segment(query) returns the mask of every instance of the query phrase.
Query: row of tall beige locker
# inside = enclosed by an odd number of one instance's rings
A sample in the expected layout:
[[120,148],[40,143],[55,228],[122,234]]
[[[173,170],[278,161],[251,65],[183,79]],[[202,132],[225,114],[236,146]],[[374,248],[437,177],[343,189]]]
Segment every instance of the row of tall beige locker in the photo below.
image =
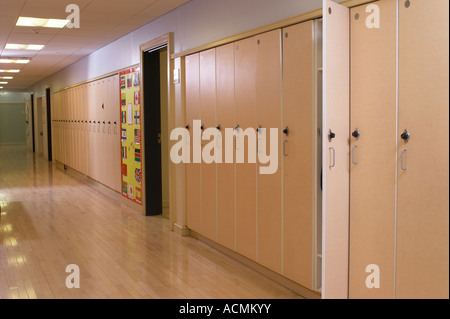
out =
[[52,95],[52,118],[53,148],[56,161],[60,162],[119,192],[121,188],[121,149],[119,83],[118,74],[109,77],[57,92]]
[[[278,128],[278,170],[272,175],[260,175],[259,168],[266,165],[248,163],[247,142],[245,149],[245,164],[186,164],[186,210],[187,226],[198,233],[310,289],[315,290],[313,264],[316,256],[314,250],[316,189],[319,176],[315,162],[317,142],[317,129],[314,119],[316,115],[314,94],[315,64],[315,21],[309,21],[284,29],[280,29],[185,57],[186,79],[186,121],[192,137],[194,120],[200,120],[204,129],[215,128],[223,133],[221,145],[225,145],[225,129],[266,128],[269,142],[269,128]],[[268,141],[267,150],[271,147]]]
[[[380,14],[380,29],[368,28],[365,19],[368,5],[350,9],[351,102],[350,129],[350,223],[349,296],[355,298],[449,298],[449,60],[449,2],[445,0],[411,0],[407,1],[381,0],[370,4],[378,6]],[[379,270],[379,285],[375,289],[366,283],[368,265],[376,265]]]

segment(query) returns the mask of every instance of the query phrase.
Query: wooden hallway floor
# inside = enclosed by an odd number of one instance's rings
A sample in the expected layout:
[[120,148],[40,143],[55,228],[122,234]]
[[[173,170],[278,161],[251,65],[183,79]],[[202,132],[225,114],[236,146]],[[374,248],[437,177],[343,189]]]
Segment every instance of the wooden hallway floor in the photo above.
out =
[[[219,298],[223,299],[250,298],[302,298],[300,296],[234,260],[190,237],[184,238],[170,231],[168,221],[161,217],[145,217],[121,204],[121,195],[79,174],[63,170],[61,166],[50,163],[28,151],[25,146],[0,146],[0,203],[2,211],[0,217],[0,298],[121,298],[161,298],[166,299]],[[78,265],[80,270],[80,289],[67,289],[66,284],[66,267],[70,264]]]

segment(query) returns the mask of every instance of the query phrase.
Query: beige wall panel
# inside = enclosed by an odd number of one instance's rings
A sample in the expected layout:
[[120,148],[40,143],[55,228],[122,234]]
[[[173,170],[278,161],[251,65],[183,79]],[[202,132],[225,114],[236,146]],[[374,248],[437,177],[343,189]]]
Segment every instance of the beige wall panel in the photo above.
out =
[[313,22],[309,21],[304,23],[287,28],[283,30],[283,122],[282,129],[289,128],[288,135],[283,134],[283,141],[286,141],[283,160],[283,274],[290,279],[312,290],[312,281],[313,209],[313,106],[313,65],[314,61],[313,52]]
[[[236,164],[236,247],[238,252],[253,260],[257,260],[257,238],[256,199],[256,179],[257,165],[248,163],[248,154],[245,152],[245,164]],[[248,39],[236,42],[235,51],[235,122],[241,129],[256,128],[256,103],[255,99],[256,91],[256,77],[257,45],[255,38]],[[248,149],[248,145],[246,141],[245,151]]]
[[197,232],[201,233],[202,226],[201,225],[201,164],[196,164],[192,163],[193,154],[192,153],[193,149],[192,145],[193,137],[193,120],[200,120],[200,63],[199,54],[194,54],[185,58],[185,68],[186,72],[185,76],[186,88],[186,124],[189,125],[191,157],[191,163],[186,165],[186,223],[189,228]]
[[[200,54],[200,111],[202,122],[204,129],[212,128],[216,128],[216,94],[215,61],[215,48],[201,53]],[[217,239],[217,232],[216,190],[216,163],[208,164],[202,161],[201,168],[201,174],[202,206],[201,210],[202,214],[202,225],[201,232],[204,236],[213,240]],[[209,141],[202,141],[203,146],[207,145]]]
[[[399,136],[406,128],[412,135],[408,144],[399,138],[398,155],[399,161],[398,194],[397,255],[396,298],[449,298],[449,118],[449,2],[444,0],[427,1],[423,0],[410,0],[410,6],[406,8],[404,1],[400,1],[399,16]],[[404,156],[406,171],[401,169],[401,152],[406,149]]]
[[[392,299],[394,295],[395,227],[395,179],[396,169],[395,156],[397,111],[396,110],[396,1],[383,0],[374,3],[379,6],[381,13],[380,28],[366,28],[367,5],[353,8],[350,15],[351,27],[351,133],[358,129],[361,135],[358,139],[351,137],[351,147],[355,147],[354,161],[351,165],[350,186],[350,245],[349,298],[375,298]],[[379,289],[369,289],[366,285],[366,267],[372,264],[377,264],[382,272]]]
[[[323,86],[324,98],[323,102],[324,116],[324,151],[323,170],[324,174],[323,211],[323,230],[324,234],[323,251],[323,281],[322,294],[323,298],[348,298],[348,245],[349,237],[348,232],[349,222],[349,76],[349,9],[329,0],[324,0],[324,57]],[[337,135],[330,141],[327,137],[330,130]],[[335,152],[335,161],[333,161],[333,148]]]
[[[222,143],[223,149],[225,144],[225,128],[233,128],[237,125],[235,124],[234,75],[234,68],[235,48],[234,43],[216,48],[217,107],[217,126],[220,125],[222,136]],[[235,229],[236,225],[235,204],[235,164],[225,164],[225,155],[223,155],[223,163],[217,166],[217,242],[230,249],[234,250],[236,244]]]
[[[281,93],[282,83],[281,78],[282,74],[281,69],[281,30],[279,29],[258,36],[253,39],[257,42],[256,100],[257,110],[257,127],[261,127],[266,129],[266,139],[261,143],[266,143],[266,154],[270,154],[270,128],[277,128],[279,133],[281,132]],[[275,174],[268,175],[258,174],[257,181],[257,204],[258,210],[257,214],[258,226],[258,260],[261,264],[274,271],[281,273],[282,269],[282,227],[281,204],[281,158],[279,150],[281,143],[281,134],[278,135],[278,149],[276,150],[278,159],[278,168]],[[267,164],[260,164],[260,167],[269,165]],[[262,152],[261,148],[257,152]]]

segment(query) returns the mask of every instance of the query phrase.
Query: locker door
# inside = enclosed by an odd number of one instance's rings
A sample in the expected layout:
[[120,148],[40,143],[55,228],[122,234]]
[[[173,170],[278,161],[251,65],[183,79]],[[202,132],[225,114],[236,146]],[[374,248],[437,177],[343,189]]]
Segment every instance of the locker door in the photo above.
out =
[[109,162],[107,154],[107,137],[106,124],[105,113],[106,115],[105,107],[107,84],[107,79],[103,79],[99,81],[98,91],[99,97],[97,107],[99,114],[100,127],[99,128],[99,151],[98,160],[100,173],[100,177],[99,181],[103,184],[108,186]]
[[[395,179],[396,171],[395,156],[397,111],[396,104],[396,1],[383,0],[374,3],[380,7],[380,28],[366,28],[367,5],[353,8],[350,15],[351,27],[351,132],[355,135],[351,137],[352,157],[350,180],[350,256],[349,298],[387,298],[392,299],[394,294],[395,228]],[[382,272],[380,279],[380,288],[370,289],[366,286],[367,266],[376,264]]]
[[112,106],[111,91],[112,81],[111,77],[104,80],[105,85],[104,90],[104,111],[103,121],[105,121],[104,128],[105,157],[106,174],[105,175],[105,183],[108,187],[113,188],[114,186],[114,159],[112,138],[111,121],[111,112]]
[[69,127],[68,123],[69,117],[69,109],[68,111],[69,105],[68,107],[69,101],[68,90],[64,90],[63,105],[63,114],[64,118],[63,122],[64,126],[63,130],[64,140],[64,148],[63,146],[64,152],[64,164],[68,165],[69,153],[69,141],[70,143],[69,136]]
[[74,90],[74,121],[75,143],[75,149],[74,154],[75,164],[75,168],[77,171],[81,171],[80,162],[80,131],[79,114],[80,110],[79,105],[79,87],[75,87]]
[[[257,260],[257,236],[256,197],[256,182],[257,168],[256,164],[248,163],[248,145],[246,137],[244,150],[245,156],[244,163],[236,163],[236,251],[253,260]],[[255,38],[249,38],[235,43],[235,122],[241,131],[249,128],[256,129],[256,74],[257,52],[257,42]]]
[[81,150],[82,172],[83,174],[87,175],[87,141],[88,125],[87,102],[87,93],[86,88],[88,87],[84,84],[81,88],[81,105],[80,105],[82,112],[81,118],[82,122],[82,137]]
[[82,132],[83,127],[82,118],[82,86],[78,86],[77,89],[77,116],[78,136],[78,152],[77,156],[78,164],[78,168],[79,172],[82,172],[82,136],[83,130]]
[[55,161],[59,161],[59,156],[58,151],[59,153],[58,138],[59,135],[58,130],[58,124],[59,116],[58,111],[59,101],[58,96],[59,98],[59,93],[53,93],[52,96],[52,114],[53,126],[52,130],[53,134],[53,139],[54,159]]
[[[449,298],[449,118],[449,2],[444,0],[429,1],[423,0],[411,0],[406,3],[400,0],[399,7],[399,92],[398,173],[397,269],[396,274],[396,298]],[[408,142],[399,137],[407,129],[411,137]]]
[[114,166],[114,188],[117,192],[121,192],[121,146],[120,123],[121,110],[120,103],[120,99],[119,76],[115,75],[113,78],[111,99],[112,99],[111,119],[112,125],[112,135]]
[[105,121],[104,127],[104,131],[105,155],[105,167],[106,165],[105,183],[108,187],[113,188],[113,181],[114,177],[113,172],[113,149],[112,138],[111,121],[110,117],[112,105],[111,106],[110,88],[112,84],[111,81],[111,77],[104,80],[105,84],[104,91],[104,111],[103,109],[104,115],[102,121]]
[[71,168],[75,168],[75,128],[74,121],[75,111],[74,92],[74,88],[73,88],[69,90],[69,162],[70,160],[69,165]]
[[286,133],[283,133],[283,143],[281,151],[283,155],[283,274],[292,280],[312,290],[312,261],[313,197],[313,152],[314,148],[313,141],[313,123],[314,119],[313,106],[313,74],[314,70],[313,43],[313,22],[309,21],[283,30],[283,121],[282,130],[287,129]]
[[95,129],[95,139],[94,137],[95,143],[94,155],[95,171],[95,178],[97,181],[102,183],[103,181],[104,163],[102,163],[102,153],[103,149],[102,140],[102,115],[101,108],[102,98],[101,85],[101,81],[96,81],[94,87],[94,92],[95,90],[94,96],[95,98],[93,106],[94,110],[96,124]]
[[64,127],[63,118],[64,120],[63,112],[63,108],[64,92],[62,91],[58,93],[58,142],[59,152],[58,150],[59,155],[59,159],[57,160],[61,163],[64,163],[64,148],[63,150],[64,144]]
[[[224,151],[225,147],[225,128],[233,128],[236,126],[234,120],[235,115],[234,84],[234,57],[235,47],[233,43],[216,49],[217,108],[217,120],[216,125],[221,127],[222,138],[221,142]],[[235,207],[235,164],[225,164],[225,156],[223,156],[223,163],[217,166],[217,239],[220,244],[230,249],[235,250],[236,241],[235,240],[235,228],[236,224]]]
[[[274,271],[281,273],[282,269],[282,227],[281,204],[281,159],[279,149],[281,142],[281,90],[282,86],[281,75],[281,29],[257,36],[254,40],[257,44],[256,98],[257,112],[257,126],[267,130],[265,136],[259,131],[257,135],[262,144],[266,143],[266,155],[270,153],[271,148],[270,137],[270,129],[277,128],[278,148],[274,149],[278,164],[278,168],[274,174],[261,175],[258,169],[257,185],[258,255],[258,260],[261,264]],[[262,149],[258,147],[258,153],[263,153]],[[259,167],[269,165],[260,163]]]
[[71,151],[72,145],[72,138],[71,119],[71,107],[72,109],[71,98],[72,94],[70,89],[68,89],[66,93],[65,103],[66,121],[66,158],[65,163],[70,167],[72,167],[72,149]]
[[[204,130],[216,127],[216,106],[215,49],[211,49],[200,53],[200,113]],[[202,224],[201,233],[212,240],[216,240],[217,232],[216,230],[217,226],[216,222],[217,218],[216,205],[216,163],[207,164],[202,160],[201,169],[201,182],[202,186],[201,199]],[[210,141],[202,141],[202,152],[204,147]]]
[[330,0],[324,0],[323,11],[324,22],[323,73],[323,144],[324,148],[323,153],[323,233],[323,284],[322,297],[327,299],[334,298],[348,298],[348,254],[349,200],[349,66],[349,9]]
[[202,228],[201,225],[201,164],[194,164],[192,160],[194,150],[192,146],[193,144],[193,120],[200,120],[200,63],[199,54],[193,54],[185,58],[185,63],[186,97],[186,122],[189,127],[190,139],[189,149],[191,149],[191,163],[186,165],[186,222],[188,227],[193,230],[200,233]]
[[88,95],[87,104],[89,118],[88,147],[88,174],[91,178],[95,179],[95,133],[96,124],[95,117],[95,113],[94,102],[95,98],[94,96],[95,92],[94,87],[94,83],[89,83],[87,90]]

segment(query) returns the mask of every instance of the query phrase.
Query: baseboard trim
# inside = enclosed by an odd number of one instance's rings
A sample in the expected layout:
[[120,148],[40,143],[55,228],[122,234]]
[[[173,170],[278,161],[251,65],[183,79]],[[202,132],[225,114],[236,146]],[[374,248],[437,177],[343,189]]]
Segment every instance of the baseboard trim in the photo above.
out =
[[269,269],[246,257],[207,238],[196,232],[191,230],[190,232],[192,237],[202,242],[226,255],[234,259],[257,272],[279,284],[296,293],[307,299],[321,299],[321,295],[320,292],[313,291],[296,283],[285,277]]
[[191,230],[185,226],[183,227],[179,225],[176,223],[173,224],[173,229],[175,233],[183,237],[187,237],[191,236]]

